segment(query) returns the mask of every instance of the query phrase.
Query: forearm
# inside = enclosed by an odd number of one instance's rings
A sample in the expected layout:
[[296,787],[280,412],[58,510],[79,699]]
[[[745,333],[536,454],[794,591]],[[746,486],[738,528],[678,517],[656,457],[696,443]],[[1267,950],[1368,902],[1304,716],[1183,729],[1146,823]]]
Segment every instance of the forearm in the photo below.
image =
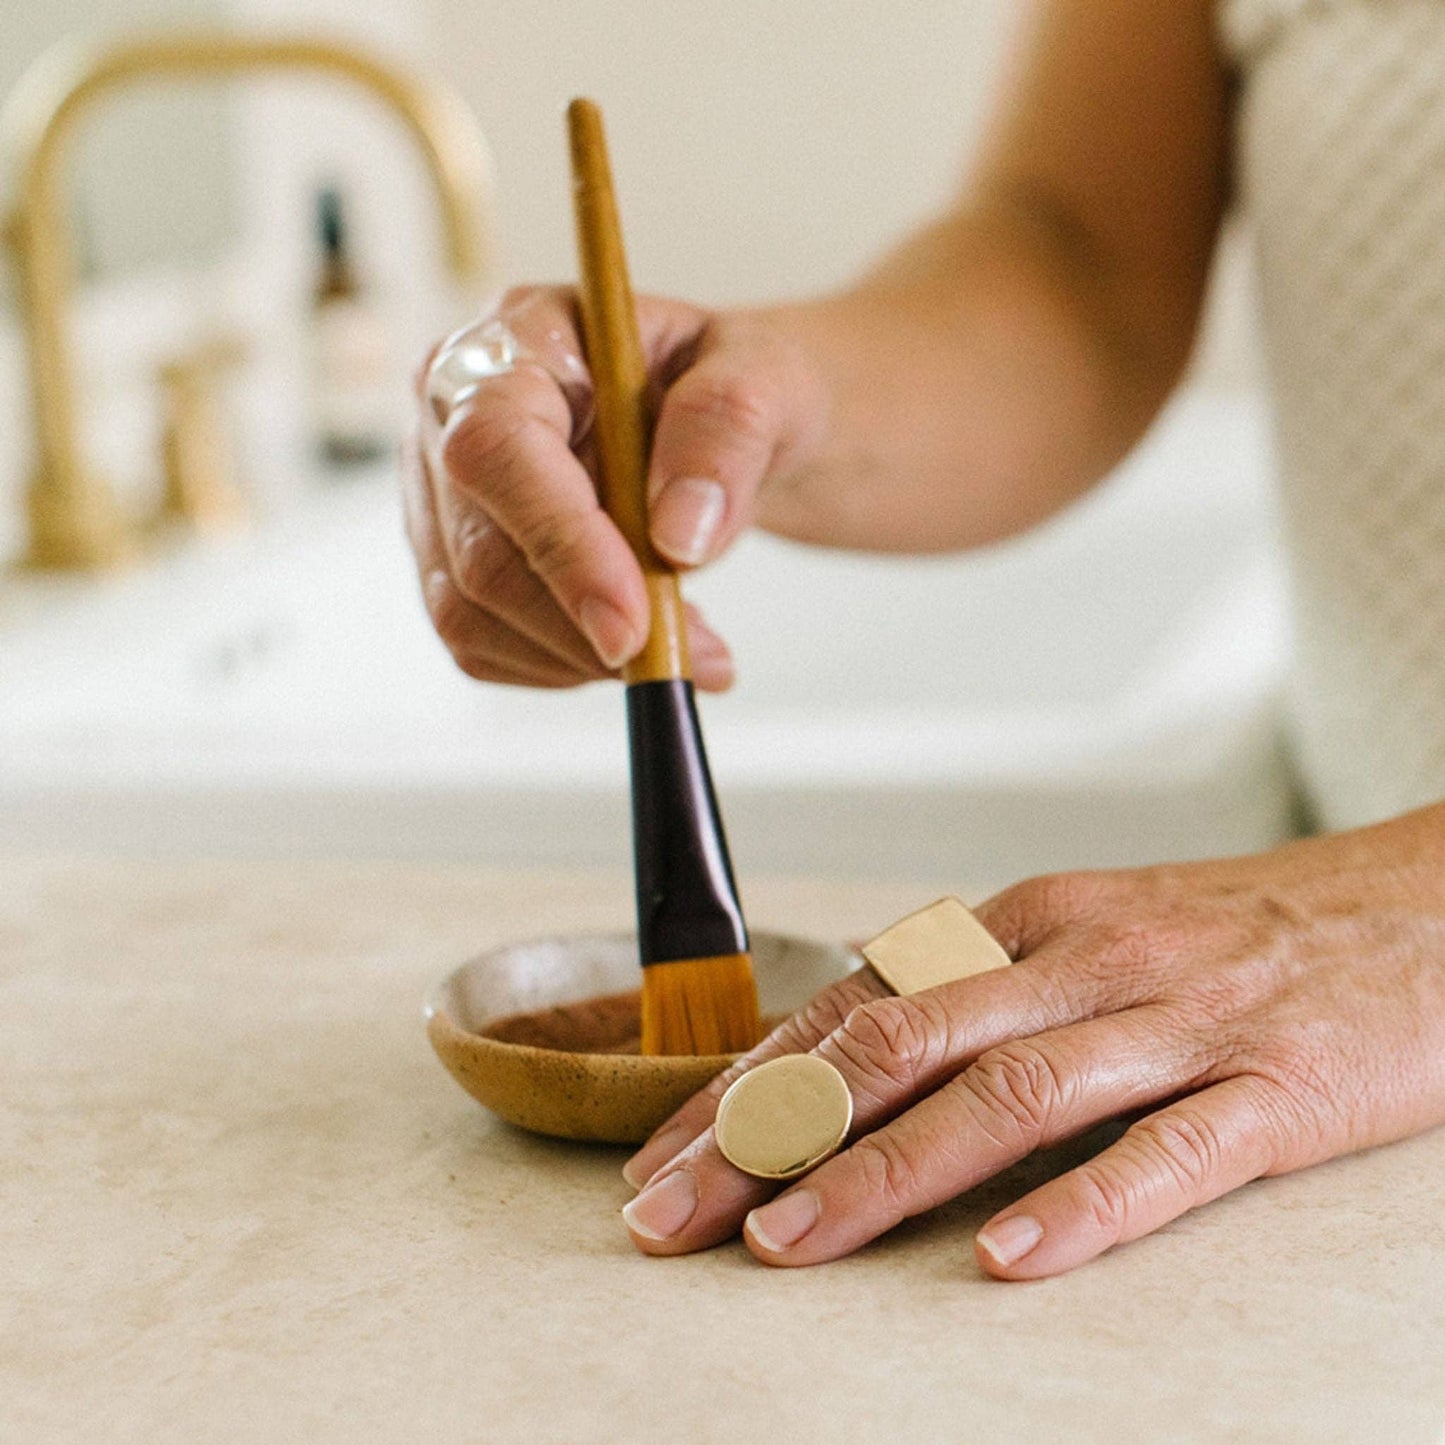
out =
[[1050,515],[1099,479],[1138,438],[1174,384],[1187,357],[1194,317],[1167,326],[1128,316],[1115,296],[1117,284],[1084,245],[1029,205],[1000,198],[976,203],[920,233],[856,286],[831,298],[766,312],[767,319],[796,338],[825,377],[832,404],[823,443],[805,463],[767,486],[761,499],[761,522],[771,531],[811,542],[876,550],[935,551],[980,544],[1015,533]]
[[833,407],[821,445],[764,492],[763,525],[809,540],[878,548],[937,549],[980,543],[1019,530],[1055,510],[1099,478],[1137,439],[1177,380],[1191,351],[1228,185],[1229,85],[1214,46],[1212,0],[1034,0],[1024,6],[1013,73],[975,163],[973,184],[956,213],[913,239],[861,284],[836,298],[776,313],[778,324],[792,329],[828,382]]

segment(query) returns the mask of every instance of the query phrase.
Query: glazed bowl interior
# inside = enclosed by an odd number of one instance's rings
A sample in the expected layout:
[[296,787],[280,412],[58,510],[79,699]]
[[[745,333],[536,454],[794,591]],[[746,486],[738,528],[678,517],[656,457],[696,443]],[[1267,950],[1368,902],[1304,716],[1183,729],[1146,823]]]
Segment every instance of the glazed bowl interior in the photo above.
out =
[[[483,1105],[514,1125],[557,1137],[615,1143],[640,1143],[693,1093],[729,1063],[730,1056],[684,1057],[641,1056],[621,1042],[629,1030],[617,1022],[634,1010],[640,980],[635,939],[630,934],[537,939],[494,949],[467,963],[439,983],[427,999],[428,1034],[439,1057],[458,1083]],[[763,1017],[782,1018],[804,1004],[814,993],[858,966],[858,957],[844,947],[760,932],[753,935],[753,959]],[[569,1038],[565,1047],[546,1047],[546,1030],[509,1028],[505,1022],[594,1001],[606,1001],[596,1012],[596,1040]],[[571,1032],[576,1033],[576,1017],[592,1028],[590,1011],[574,1011]]]

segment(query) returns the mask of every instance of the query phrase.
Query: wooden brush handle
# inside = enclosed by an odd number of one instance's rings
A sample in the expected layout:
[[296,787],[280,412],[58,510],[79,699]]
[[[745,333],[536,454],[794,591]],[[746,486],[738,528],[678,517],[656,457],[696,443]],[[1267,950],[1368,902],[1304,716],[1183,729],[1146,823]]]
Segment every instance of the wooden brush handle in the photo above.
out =
[[580,270],[580,293],[584,340],[595,392],[595,426],[603,507],[631,546],[643,571],[649,597],[651,624],[646,647],[623,671],[627,683],[690,677],[684,612],[676,574],[653,549],[648,536],[647,475],[652,425],[647,369],[638,330],[600,109],[591,100],[575,99],[567,109]]

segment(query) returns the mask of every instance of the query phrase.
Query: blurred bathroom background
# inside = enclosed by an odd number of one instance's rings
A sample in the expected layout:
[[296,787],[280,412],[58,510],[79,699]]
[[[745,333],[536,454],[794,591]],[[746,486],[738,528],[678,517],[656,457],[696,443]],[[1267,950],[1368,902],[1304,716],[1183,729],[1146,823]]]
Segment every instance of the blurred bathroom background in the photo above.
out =
[[[401,534],[394,449],[328,462],[317,334],[320,195],[340,197],[348,257],[367,299],[368,423],[392,443],[404,414],[407,375],[428,341],[472,315],[486,292],[518,279],[568,279],[575,273],[561,113],[572,94],[591,93],[606,110],[636,285],[715,304],[786,297],[840,284],[952,195],[999,76],[1016,7],[1007,0],[907,0],[894,6],[740,0],[723,7],[658,0],[368,0],[49,0],[0,12],[0,101],[57,42],[211,30],[329,36],[456,93],[474,117],[495,168],[482,226],[495,251],[486,276],[463,287],[447,270],[436,193],[397,119],[362,91],[309,75],[165,80],[115,91],[79,120],[63,169],[78,290],[65,321],[77,360],[81,454],[136,525],[136,559],[100,572],[26,569],[26,491],[36,464],[36,423],[14,267],[0,270],[0,846],[158,856],[369,857],[624,867],[628,850],[622,699],[612,686],[557,697],[482,687],[458,675],[425,623]],[[1251,314],[1247,236],[1230,234],[1218,270],[1206,334],[1186,389],[1116,479],[1041,533],[970,558],[908,562],[821,555],[759,537],[690,586],[734,645],[741,678],[733,696],[704,702],[704,726],[745,892],[749,871],[911,880],[975,893],[1026,873],[1265,847],[1289,830],[1293,810],[1276,725],[1284,640],[1269,501],[1269,442]],[[155,526],[176,461],[176,410],[206,406],[202,452],[230,502]],[[0,156],[0,193],[13,208],[18,186],[14,127]]]

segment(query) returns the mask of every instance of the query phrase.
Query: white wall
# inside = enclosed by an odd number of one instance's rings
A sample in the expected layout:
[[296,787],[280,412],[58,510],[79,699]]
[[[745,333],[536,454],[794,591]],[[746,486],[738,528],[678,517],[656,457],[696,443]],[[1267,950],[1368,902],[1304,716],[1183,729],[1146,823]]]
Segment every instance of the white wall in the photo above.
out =
[[962,171],[964,138],[978,122],[1009,8],[1008,0],[923,1],[885,6],[816,0],[731,0],[723,5],[671,0],[540,0],[524,5],[494,0],[425,0],[438,66],[475,106],[499,159],[508,257],[517,276],[572,276],[574,269],[562,111],[571,95],[590,93],[606,111],[636,284],[709,301],[771,298],[845,279],[884,244],[947,197]]

